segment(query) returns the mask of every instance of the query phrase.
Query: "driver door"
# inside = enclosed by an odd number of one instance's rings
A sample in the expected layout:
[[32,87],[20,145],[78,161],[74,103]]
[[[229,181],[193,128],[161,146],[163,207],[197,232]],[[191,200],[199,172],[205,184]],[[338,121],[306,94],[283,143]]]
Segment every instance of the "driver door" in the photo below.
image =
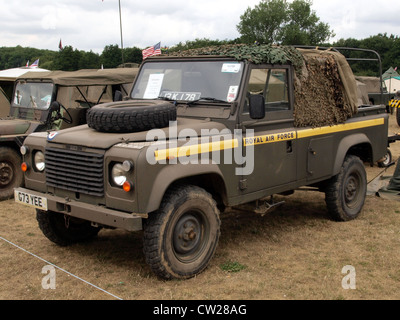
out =
[[[243,131],[243,150],[245,158],[252,157],[254,161],[253,170],[250,174],[241,176],[241,189],[246,193],[252,193],[271,194],[296,180],[296,131],[294,127],[292,90],[289,90],[289,86],[292,82],[291,68],[281,66],[277,67],[265,65],[259,65],[251,68],[247,86],[247,97],[242,110],[241,120]],[[248,100],[249,95],[263,95],[265,102],[265,115],[263,119],[250,119]]]

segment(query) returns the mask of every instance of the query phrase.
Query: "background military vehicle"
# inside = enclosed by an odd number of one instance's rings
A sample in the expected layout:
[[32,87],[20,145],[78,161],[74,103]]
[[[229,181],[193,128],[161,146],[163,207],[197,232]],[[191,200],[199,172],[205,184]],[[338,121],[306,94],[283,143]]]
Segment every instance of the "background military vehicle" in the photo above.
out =
[[28,72],[17,78],[15,84],[8,117],[0,118],[0,200],[8,199],[13,196],[14,188],[23,185],[23,176],[20,169],[22,159],[19,149],[26,137],[33,132],[65,128],[86,123],[86,112],[93,105],[112,101],[116,91],[119,96],[128,94],[137,73],[137,68],[117,68],[116,69],[84,70],[68,72],[63,71],[33,72]]
[[36,67],[22,67],[18,68],[15,68],[3,70],[0,71],[0,119],[9,115],[10,109],[11,100],[16,79],[24,74],[28,72],[48,72],[49,70],[44,69]]
[[302,186],[325,193],[328,212],[333,220],[346,221],[357,218],[364,205],[367,184],[364,163],[374,164],[387,153],[388,117],[384,106],[358,105],[356,80],[345,58],[335,49],[296,49],[292,47],[239,46],[202,49],[171,56],[148,57],[141,66],[128,100],[93,107],[87,113],[87,124],[65,130],[30,134],[23,146],[26,187],[15,189],[15,202],[35,207],[40,230],[52,241],[62,246],[92,238],[102,227],[144,231],[143,243],[146,260],[152,270],[161,278],[189,278],[204,270],[215,252],[220,235],[220,214],[226,208],[240,206],[262,214],[278,204],[273,201],[273,194],[290,194]]

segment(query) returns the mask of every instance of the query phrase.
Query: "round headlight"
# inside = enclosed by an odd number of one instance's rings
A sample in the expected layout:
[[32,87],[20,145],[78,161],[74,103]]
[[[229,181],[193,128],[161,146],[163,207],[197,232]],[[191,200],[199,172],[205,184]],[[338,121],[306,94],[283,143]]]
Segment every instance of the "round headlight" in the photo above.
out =
[[37,151],[34,156],[34,167],[35,167],[37,171],[41,172],[44,171],[45,167],[45,157],[42,151]]
[[123,186],[123,185],[127,179],[126,175],[127,173],[125,169],[124,171],[124,166],[120,163],[118,163],[114,165],[111,172],[111,176],[114,183],[118,186]]

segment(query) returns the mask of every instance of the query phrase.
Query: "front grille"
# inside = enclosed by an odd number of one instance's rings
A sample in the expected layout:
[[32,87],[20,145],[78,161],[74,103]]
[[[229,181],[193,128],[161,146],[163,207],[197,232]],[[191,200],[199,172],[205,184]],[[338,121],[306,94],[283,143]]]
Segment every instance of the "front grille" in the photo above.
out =
[[93,153],[55,148],[46,148],[45,152],[46,172],[46,182],[48,186],[81,193],[100,197],[104,195],[103,155],[104,154]]

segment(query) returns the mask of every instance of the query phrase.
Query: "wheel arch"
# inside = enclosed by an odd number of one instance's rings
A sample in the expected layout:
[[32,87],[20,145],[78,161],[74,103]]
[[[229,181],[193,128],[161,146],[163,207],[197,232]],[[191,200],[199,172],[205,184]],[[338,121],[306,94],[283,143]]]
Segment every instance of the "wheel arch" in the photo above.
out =
[[[152,184],[152,188],[147,202],[144,207],[144,212],[152,212],[158,209],[164,196],[169,189],[180,184],[188,184],[200,187],[204,189],[211,194],[216,201],[219,207],[224,207],[227,203],[227,189],[221,172],[217,165],[214,164],[206,165],[187,164],[189,165],[177,164],[179,165],[167,166],[157,175],[155,180]],[[196,171],[196,175],[192,173]]]
[[333,170],[333,176],[339,173],[344,160],[347,155],[353,155],[357,156],[364,162],[372,162],[373,156],[373,151],[372,147],[371,142],[367,136],[367,135],[360,133],[358,134],[350,135],[341,140],[339,144],[338,149],[335,160]]

